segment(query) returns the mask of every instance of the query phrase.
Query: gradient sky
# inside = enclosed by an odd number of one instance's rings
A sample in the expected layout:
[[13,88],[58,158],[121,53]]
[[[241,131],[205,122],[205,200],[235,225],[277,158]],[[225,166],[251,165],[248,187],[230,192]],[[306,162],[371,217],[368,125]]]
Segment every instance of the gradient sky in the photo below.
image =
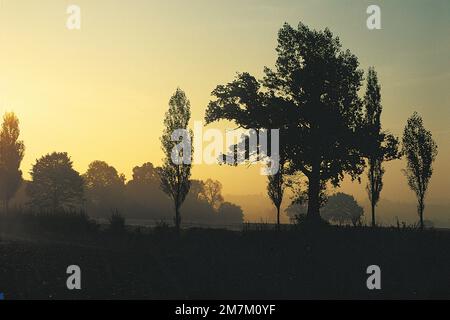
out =
[[[211,92],[216,85],[231,81],[237,71],[247,71],[260,78],[264,66],[274,66],[277,31],[285,21],[297,26],[299,21],[319,30],[328,27],[342,40],[342,44],[358,56],[363,70],[373,65],[378,72],[382,88],[383,110],[383,128],[400,135],[407,119],[416,110],[423,116],[426,127],[431,130],[439,148],[428,199],[430,203],[449,203],[450,183],[450,126],[450,4],[449,0],[421,1],[362,1],[358,0],[310,1],[227,0],[219,1],[70,0],[0,0],[0,112],[13,111],[19,116],[26,152],[22,167],[27,179],[32,165],[38,157],[53,151],[66,151],[71,155],[76,169],[83,173],[92,160],[105,160],[129,177],[133,166],[149,161],[157,165],[161,163],[162,154],[159,140],[162,130],[162,120],[170,97],[179,85],[185,91],[192,104],[192,120],[202,120]],[[222,180],[225,194],[265,194],[265,177],[259,175],[258,166],[253,168],[200,165],[193,169],[194,178]],[[403,161],[395,161],[387,166],[381,199],[412,202],[414,197],[400,171],[404,166]],[[66,8],[70,3],[81,6],[82,25],[80,32],[66,29]],[[369,4],[380,4],[383,29],[371,31],[366,28],[366,9]],[[344,182],[341,190],[352,194],[360,201],[367,199],[364,184]],[[223,128],[223,124],[209,126]]]

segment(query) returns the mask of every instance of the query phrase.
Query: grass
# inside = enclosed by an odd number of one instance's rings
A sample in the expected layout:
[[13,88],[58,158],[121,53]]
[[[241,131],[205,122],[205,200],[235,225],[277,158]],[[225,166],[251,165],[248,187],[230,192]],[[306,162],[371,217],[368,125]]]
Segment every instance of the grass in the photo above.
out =
[[[406,298],[411,299],[450,298],[450,231],[427,230],[423,232],[406,229],[377,228],[323,227],[316,230],[294,230],[279,232],[265,230],[238,232],[215,229],[194,229],[184,230],[180,238],[166,225],[151,230],[147,229],[116,234],[105,231],[97,231],[88,237],[69,237],[65,236],[39,237],[35,234],[27,239],[19,239],[4,235],[0,245],[0,291],[5,293],[6,299],[227,299],[308,299],[312,298],[359,299],[391,299]],[[66,267],[72,264],[80,265],[82,272],[82,291],[70,291],[66,289]],[[373,264],[380,265],[382,276],[382,290],[370,291],[366,288],[366,267]]]

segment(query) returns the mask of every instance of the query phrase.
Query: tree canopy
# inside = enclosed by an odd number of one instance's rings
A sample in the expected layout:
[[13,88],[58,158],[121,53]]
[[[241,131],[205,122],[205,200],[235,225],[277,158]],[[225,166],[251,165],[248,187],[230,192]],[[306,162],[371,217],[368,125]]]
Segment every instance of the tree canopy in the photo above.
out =
[[122,209],[123,205],[125,186],[125,177],[123,174],[119,174],[114,167],[103,161],[96,160],[90,163],[88,169],[83,176],[85,184],[86,194],[89,209],[97,213],[100,211],[104,211],[108,212],[115,210]]
[[208,202],[209,205],[215,209],[218,209],[221,204],[224,200],[221,191],[222,193],[222,185],[219,181],[210,179],[208,179],[202,183],[202,189],[200,195],[203,199]]
[[381,89],[378,81],[378,77],[375,70],[372,66],[368,71],[367,76],[367,86],[364,98],[365,114],[364,120],[366,128],[366,134],[364,146],[366,155],[368,162],[368,170],[367,174],[368,180],[366,188],[371,203],[372,215],[372,226],[376,226],[375,212],[375,208],[380,198],[380,194],[383,187],[383,183],[382,179],[384,174],[383,162],[399,158],[400,154],[398,151],[398,139],[388,132],[382,131],[381,124],[381,114],[382,110],[381,97]]
[[22,172],[20,169],[20,165],[23,158],[25,149],[23,141],[19,140],[20,130],[19,125],[19,121],[15,114],[11,112],[12,113],[5,113],[0,131],[0,198],[3,203],[4,208],[7,213],[8,209],[8,204],[19,188],[22,182]]
[[[161,139],[162,147],[164,154],[163,164],[159,172],[162,191],[168,195],[172,200],[174,204],[175,214],[175,223],[177,230],[179,230],[181,221],[180,208],[186,197],[189,191],[190,185],[191,166],[192,156],[192,149],[187,150],[183,148],[177,148],[177,141],[174,141],[173,134],[182,130],[186,133],[191,114],[190,109],[190,103],[185,94],[181,89],[177,88],[176,92],[172,96],[169,101],[169,108],[165,115],[164,122],[164,130]],[[190,132],[186,138],[190,139],[190,146],[192,146],[192,132]],[[187,157],[189,163],[184,162]],[[183,162],[178,160],[183,159]]]
[[30,202],[31,206],[39,210],[51,211],[55,212],[59,210],[70,209],[74,209],[81,206],[84,199],[84,181],[78,172],[73,169],[72,161],[66,152],[53,152],[42,157],[34,164],[30,173],[32,180],[28,186],[28,193],[31,199]]
[[407,166],[404,172],[407,178],[408,185],[414,192],[417,198],[418,204],[418,212],[420,220],[420,225],[423,230],[424,224],[423,214],[425,207],[425,198],[428,187],[433,171],[433,163],[437,155],[438,151],[437,145],[433,139],[431,132],[426,129],[423,124],[423,121],[419,114],[415,112],[408,120],[404,130],[402,142],[402,149],[407,162]]

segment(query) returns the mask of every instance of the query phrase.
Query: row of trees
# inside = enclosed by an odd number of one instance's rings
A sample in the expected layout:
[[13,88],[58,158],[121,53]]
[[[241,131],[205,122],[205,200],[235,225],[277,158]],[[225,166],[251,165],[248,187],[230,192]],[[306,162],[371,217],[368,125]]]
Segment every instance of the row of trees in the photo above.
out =
[[404,154],[407,161],[405,172],[410,187],[416,194],[418,201],[418,211],[422,229],[425,196],[432,173],[432,164],[437,154],[437,147],[430,132],[424,128],[422,118],[415,112],[409,120],[404,130],[401,149],[398,138],[382,129],[380,120],[382,111],[380,87],[374,67],[367,72],[367,88],[363,99],[358,95],[363,79],[363,71],[359,69],[358,58],[348,50],[343,50],[339,38],[334,36],[328,28],[322,31],[312,30],[300,22],[296,30],[287,23],[279,30],[275,70],[265,67],[263,79],[258,80],[248,73],[239,73],[234,81],[216,87],[211,94],[216,98],[208,104],[205,117],[207,123],[223,120],[229,120],[246,129],[280,129],[280,169],[276,175],[268,177],[268,194],[278,212],[277,223],[285,188],[290,187],[294,190],[294,203],[307,203],[307,221],[316,221],[320,219],[319,209],[326,201],[326,189],[329,184],[338,188],[345,175],[358,180],[366,167],[368,179],[367,190],[372,210],[372,225],[376,226],[375,211],[383,185],[383,162],[398,159]]
[[[11,201],[23,184],[20,202],[34,211],[57,212],[65,210],[85,209],[91,216],[105,218],[113,212],[118,211],[131,218],[158,219],[165,220],[171,216],[170,203],[161,190],[162,168],[155,167],[149,162],[133,168],[133,176],[129,181],[112,166],[103,161],[94,161],[90,163],[86,172],[82,175],[73,168],[73,163],[68,154],[64,152],[55,152],[45,155],[38,159],[30,171],[31,181],[23,181],[20,169],[20,164],[24,154],[24,144],[19,139],[19,121],[13,113],[5,113],[0,134],[0,188],[2,199],[3,211],[7,212]],[[192,222],[199,222],[207,224],[237,224],[243,222],[243,212],[239,206],[225,201],[222,195],[222,186],[220,182],[210,179],[205,181],[195,180],[190,181],[191,191],[186,203],[188,212],[186,218]]]
[[[382,130],[381,119],[382,109],[380,87],[374,67],[367,72],[367,88],[363,99],[359,95],[364,73],[360,68],[357,57],[348,50],[343,50],[339,38],[332,35],[331,30],[315,31],[300,23],[296,30],[287,23],[279,30],[277,51],[278,55],[274,70],[265,67],[263,79],[258,80],[248,73],[240,73],[235,80],[225,85],[219,85],[212,92],[213,99],[207,106],[205,117],[207,123],[223,120],[233,121],[240,127],[246,129],[280,129],[279,171],[268,179],[268,194],[277,210],[277,223],[280,223],[280,207],[287,187],[294,190],[294,203],[307,203],[307,221],[317,221],[321,219],[319,211],[327,200],[326,191],[329,184],[338,188],[345,175],[358,180],[367,166],[368,179],[367,190],[372,209],[372,225],[376,226],[375,211],[383,185],[384,162],[399,159],[403,154],[408,162],[405,171],[410,188],[416,193],[418,201],[418,211],[422,228],[426,193],[433,170],[432,166],[437,154],[437,147],[430,132],[424,128],[422,118],[416,113],[409,119],[404,130],[401,148],[399,140],[387,131]],[[87,188],[92,204],[98,204],[101,198],[113,198],[114,190],[124,188],[125,178],[104,162],[93,162],[84,176],[79,175],[72,167],[72,162],[66,153],[51,153],[38,160],[31,170],[32,179],[28,189],[33,207],[56,209],[62,206],[72,206],[83,198],[83,189]],[[145,174],[159,181],[160,189],[171,199],[175,213],[175,225],[179,230],[181,222],[181,207],[194,187],[191,178],[191,164],[176,159],[192,159],[193,152],[177,147],[177,141],[173,141],[173,133],[180,129],[187,129],[191,114],[189,101],[182,89],[177,89],[169,102],[169,107],[164,119],[164,130],[161,140],[164,153],[163,166]],[[0,137],[0,190],[4,206],[7,211],[9,201],[17,189],[21,178],[20,165],[24,150],[23,143],[18,140],[19,132],[17,118],[12,114],[6,114]],[[218,199],[206,201],[216,212]],[[194,199],[201,200],[197,195],[193,194]]]
[[[79,174],[73,167],[72,162],[67,153],[54,152],[46,155],[37,160],[30,173],[32,180],[27,183],[27,193],[31,207],[35,210],[57,212],[61,210],[71,210],[84,207],[89,214],[95,217],[105,217],[115,210],[125,213],[127,217],[150,219],[166,219],[171,216],[170,209],[170,203],[160,189],[161,177],[161,168],[155,167],[149,162],[133,168],[132,180],[126,181],[125,176],[104,161],[93,161],[84,174]],[[243,213],[240,207],[224,201],[222,194],[222,185],[217,181],[209,179],[205,181],[199,180],[191,180],[191,192],[187,200],[187,220],[209,224],[228,224],[243,223]]]

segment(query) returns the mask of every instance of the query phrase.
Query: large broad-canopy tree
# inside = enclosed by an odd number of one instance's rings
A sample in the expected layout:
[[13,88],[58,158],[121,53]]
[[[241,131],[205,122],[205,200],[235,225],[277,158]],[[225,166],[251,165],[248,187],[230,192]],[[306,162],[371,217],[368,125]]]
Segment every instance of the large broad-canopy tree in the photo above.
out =
[[82,178],[78,172],[73,169],[73,164],[70,158],[66,152],[53,152],[42,157],[34,164],[30,173],[32,180],[28,186],[27,191],[31,199],[30,204],[32,207],[40,210],[56,212],[59,210],[79,208],[82,204],[84,199],[84,183]]
[[[137,204],[144,205],[148,207],[156,207],[160,208],[156,205],[154,197],[158,199],[158,205],[161,201],[162,192],[160,189],[160,177],[158,171],[159,169],[149,162],[147,162],[139,166],[135,166],[133,169],[132,179],[127,182],[125,191],[127,200]],[[164,203],[167,201],[163,201]]]
[[127,208],[125,212],[135,217],[151,219],[163,219],[171,215],[170,207],[171,203],[160,188],[160,177],[159,172],[160,168],[156,167],[151,162],[147,162],[139,166],[135,166],[132,171],[132,179],[127,182],[125,190],[125,196]]
[[83,177],[85,183],[86,197],[88,201],[88,207],[90,211],[92,210],[94,214],[99,215],[99,214],[108,215],[111,211],[123,209],[124,201],[125,181],[125,177],[122,173],[120,175],[114,167],[103,161],[95,160],[89,164],[88,169]]
[[[332,223],[345,224],[351,223],[354,226],[359,226],[363,224],[364,209],[360,206],[352,195],[347,194],[340,192],[338,192],[329,196],[325,196],[324,200],[322,204],[321,213],[322,218],[327,221]],[[307,206],[303,203],[299,203],[293,202],[286,208],[285,212],[292,222],[297,223],[302,222],[307,212]]]
[[148,185],[158,183],[160,178],[158,173],[158,169],[151,163],[150,162],[146,162],[141,166],[135,166],[133,169],[132,180],[130,180],[128,184],[139,184]]
[[290,173],[301,173],[307,178],[308,218],[319,218],[320,196],[328,181],[337,187],[346,173],[355,179],[363,172],[365,163],[361,151],[363,124],[362,100],[357,96],[361,85],[363,73],[358,67],[357,57],[347,50],[342,50],[340,40],[327,29],[320,31],[313,30],[301,23],[296,30],[287,23],[279,30],[277,51],[278,55],[274,71],[265,67],[265,76],[260,82],[248,73],[238,74],[236,79],[230,83],[217,86],[211,94],[216,98],[208,104],[205,118],[208,123],[224,119],[233,121],[239,126],[246,129],[253,128],[280,129],[280,154],[284,157]]
[[224,202],[222,203],[221,203],[218,209],[218,215],[219,222],[229,227],[233,227],[236,225],[242,224],[244,220],[244,215],[243,211],[241,207],[235,204],[228,202]]
[[347,194],[339,192],[328,197],[327,201],[323,208],[322,213],[323,218],[331,222],[336,222],[340,224],[350,223],[354,226],[362,225],[362,218],[364,214],[364,210],[357,202],[352,195]]

